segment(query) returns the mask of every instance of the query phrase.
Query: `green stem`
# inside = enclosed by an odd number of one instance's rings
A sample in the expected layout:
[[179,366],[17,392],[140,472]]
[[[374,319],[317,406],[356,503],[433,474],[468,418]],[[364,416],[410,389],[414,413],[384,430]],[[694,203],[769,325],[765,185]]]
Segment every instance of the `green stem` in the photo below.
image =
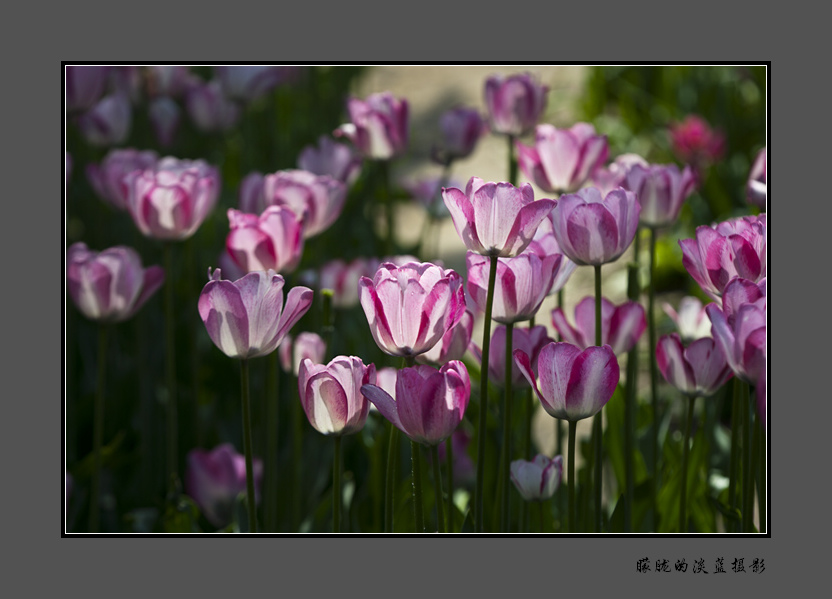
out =
[[452,437],[448,437],[446,441],[446,465],[447,487],[447,503],[448,525],[448,532],[454,532],[453,486],[453,456]]
[[[758,417],[755,422],[754,437],[755,441],[754,446],[754,462],[757,466],[757,478],[756,485],[758,502],[759,522],[759,532],[765,533],[766,529],[766,486],[765,433],[762,426],[762,419]],[[755,394],[758,392],[755,387]]]
[[100,494],[100,483],[102,463],[102,453],[104,418],[104,410],[107,354],[109,331],[109,325],[101,323],[99,328],[98,368],[97,387],[95,398],[93,439],[94,443],[94,466],[90,501],[89,530],[93,533],[99,532]]
[[277,508],[278,504],[278,459],[279,437],[279,399],[278,395],[280,362],[278,352],[274,351],[268,358],[269,377],[268,384],[269,391],[266,398],[266,452],[265,459],[266,473],[264,498],[265,502],[265,531],[270,532],[277,532],[278,524]]
[[[603,469],[602,410],[593,417],[593,435],[594,483],[595,527],[595,532],[601,532],[603,520],[602,497],[602,481]],[[601,265],[595,265],[595,345],[599,347],[602,345],[601,292]]]
[[498,256],[491,256],[490,270],[486,301],[485,319],[483,325],[483,340],[482,349],[479,418],[478,435],[477,470],[475,494],[476,498],[475,515],[475,532],[484,532],[483,526],[484,518],[483,508],[484,498],[484,479],[485,465],[484,461],[487,431],[488,368],[490,353],[491,319],[498,260]]
[[[741,382],[738,378],[734,378],[732,383],[733,387],[733,393],[731,423],[731,446],[729,468],[728,502],[734,515],[738,507],[737,498],[737,489],[740,472],[740,435],[742,430],[741,409],[741,392],[740,388]],[[737,522],[732,522],[732,532],[738,531]]]
[[334,331],[334,322],[332,306],[333,301],[334,291],[330,289],[321,289],[322,305],[322,338],[325,344],[325,349],[326,355],[332,355],[332,338]]
[[687,533],[687,488],[688,466],[689,450],[690,440],[694,410],[695,396],[688,398],[688,408],[684,428],[685,430],[682,461],[682,471],[680,501],[679,526],[679,533]]
[[391,422],[388,446],[388,456],[386,472],[385,499],[385,524],[384,529],[386,533],[393,533],[393,513],[395,466],[398,459],[398,455],[399,437],[398,430]]
[[754,495],[753,474],[751,462],[752,445],[751,441],[752,437],[752,419],[748,384],[743,382],[742,387],[743,418],[742,465],[742,528],[743,532],[753,532],[753,501]]
[[510,472],[511,450],[512,386],[512,373],[513,357],[512,353],[513,343],[513,323],[508,323],[506,327],[505,364],[505,384],[504,403],[503,442],[504,459],[502,475],[502,532],[508,532],[510,527]]
[[568,482],[569,486],[568,501],[568,530],[571,532],[577,532],[576,502],[575,497],[577,482],[575,475],[575,454],[576,432],[576,421],[569,421],[568,456]]
[[251,428],[251,415],[249,385],[249,366],[247,358],[240,361],[241,369],[241,386],[243,429],[243,435],[246,469],[246,496],[248,513],[249,531],[253,533],[257,533],[256,507],[256,499],[254,485]]
[[[292,504],[292,515],[293,529],[297,530],[300,528],[302,516],[303,498],[302,460],[295,458],[292,462],[293,491]],[[291,402],[291,413],[293,433],[292,438],[292,449],[294,457],[303,455],[304,416],[301,403],[299,399]],[[294,389],[297,389],[297,378],[292,375],[291,379],[294,383]]]
[[420,446],[415,441],[411,441],[412,482],[414,509],[415,533],[424,533],[424,521],[422,491]]
[[337,434],[334,438],[333,480],[333,533],[341,533],[340,517],[341,519],[341,442],[342,436]]
[[173,267],[173,248],[171,242],[165,242],[164,247],[164,267],[166,276],[164,300],[165,320],[167,380],[167,459],[168,481],[169,488],[172,493],[178,494],[178,453],[177,440],[178,436],[176,379],[175,346],[174,285],[175,277]]
[[395,254],[395,225],[393,199],[390,190],[389,162],[385,160],[378,161],[381,181],[382,195],[382,201],[385,207],[386,227],[385,252],[387,256],[391,256]]
[[446,533],[445,525],[441,476],[441,471],[439,462],[438,445],[432,445],[431,450],[433,465],[433,475],[435,487],[435,502],[437,513],[437,525],[439,533]]
[[657,234],[655,228],[650,228],[650,280],[648,288],[648,309],[647,313],[648,327],[648,353],[650,368],[650,381],[653,429],[651,440],[652,449],[651,464],[653,476],[651,480],[651,499],[654,529],[658,519],[657,511],[658,467],[658,459],[659,449],[658,445],[659,423],[659,410],[657,390],[657,365],[655,357],[656,340],[655,313],[654,307],[655,301],[655,282],[656,242]]
[[515,137],[512,135],[507,135],[508,145],[509,175],[509,182],[516,187],[518,176],[518,164],[515,155]]

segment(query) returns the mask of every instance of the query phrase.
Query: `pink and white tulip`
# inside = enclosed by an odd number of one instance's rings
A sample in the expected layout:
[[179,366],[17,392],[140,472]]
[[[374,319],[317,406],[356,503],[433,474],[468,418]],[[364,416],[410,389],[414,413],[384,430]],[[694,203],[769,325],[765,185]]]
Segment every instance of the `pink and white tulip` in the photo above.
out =
[[363,277],[372,277],[380,265],[379,259],[373,258],[363,258],[359,257],[348,263],[340,259],[331,260],[322,266],[320,272],[320,288],[333,290],[333,306],[340,308],[349,308],[359,304],[359,280]]
[[444,334],[441,340],[429,350],[415,358],[418,363],[441,365],[453,360],[462,360],[471,342],[474,325],[474,317],[471,311],[466,309],[458,323]]
[[350,98],[347,107],[351,122],[340,126],[333,134],[347,137],[362,154],[366,158],[376,160],[387,160],[403,154],[407,148],[409,136],[409,109],[407,100],[395,98],[389,91],[370,95],[364,100]]
[[[629,352],[636,344],[647,326],[644,308],[638,302],[628,301],[617,306],[602,296],[601,301],[601,343],[610,345],[617,356]],[[583,349],[595,345],[595,296],[587,296],[578,303],[575,309],[575,328],[567,321],[564,311],[560,308],[555,308],[552,312],[552,323],[563,340]]]
[[193,235],[216,204],[219,195],[220,181],[217,169],[201,160],[181,160],[171,157],[164,157],[153,166],[142,171],[133,171],[124,180],[128,190],[127,207],[136,225],[144,235],[161,240],[185,240]]
[[375,385],[376,381],[375,365],[371,364],[366,367],[360,358],[352,356],[338,356],[327,364],[316,364],[306,357],[300,364],[298,375],[298,387],[302,406],[311,425],[319,432],[325,435],[343,435],[352,434],[361,430],[366,422],[370,404],[362,393],[363,385]]
[[132,110],[129,98],[125,95],[116,93],[104,97],[93,107],[78,118],[78,126],[85,139],[89,144],[100,147],[118,145],[124,142],[129,134],[132,120]]
[[[202,449],[194,449],[188,453],[185,480],[185,491],[198,505],[202,513],[210,523],[219,528],[225,527],[232,521],[235,501],[240,494],[246,492],[246,465],[244,456],[236,452],[232,444],[226,442],[210,451]],[[261,459],[253,458],[253,472],[255,495],[255,500],[259,502],[263,473],[263,464]]]
[[553,282],[548,294],[553,295],[562,289],[578,266],[566,256],[562,252],[554,235],[552,219],[552,213],[542,220],[531,242],[524,251],[526,253],[535,253],[541,258],[554,255],[561,255],[562,258],[556,270]]
[[618,156],[609,166],[596,168],[590,178],[591,185],[598,188],[604,196],[605,195],[617,188],[623,186],[629,172],[634,166],[639,165],[645,167],[649,166],[648,162],[639,155],[633,153],[629,153]]
[[323,362],[326,354],[326,343],[320,335],[312,332],[301,332],[295,340],[291,335],[286,335],[278,348],[279,359],[283,370],[292,373],[297,377],[301,362],[305,359],[311,360],[313,364],[319,364]]
[[767,148],[763,147],[759,152],[752,166],[748,179],[746,191],[746,195],[748,203],[756,206],[764,211],[766,210],[767,198]]
[[684,239],[678,241],[683,253],[683,264],[688,272],[696,281],[705,293],[718,302],[725,287],[736,276],[756,283],[766,276],[766,215],[748,216],[726,221],[713,226],[701,226],[696,228],[695,239]]
[[88,110],[94,106],[104,93],[111,67],[95,65],[79,65],[75,66],[67,66],[65,70],[66,111],[71,112]]
[[443,188],[442,193],[445,204],[450,212],[456,229],[467,249],[482,255],[508,257],[515,256],[524,250],[532,240],[540,223],[555,207],[556,202],[549,199],[534,200],[534,194],[530,183],[518,188],[508,183],[487,183],[475,176],[469,180],[464,193],[458,188]]
[[284,79],[284,71],[286,67],[270,65],[227,65],[214,67],[215,74],[221,83],[226,95],[236,100],[244,102],[250,102],[270,91]]
[[470,380],[467,370],[462,362],[452,360],[437,370],[431,366],[421,365],[400,370],[397,377],[395,399],[378,386],[371,384],[361,386],[361,392],[374,404],[381,414],[413,441],[428,446],[435,446],[451,436],[462,420],[470,398]]
[[459,322],[465,310],[465,300],[462,278],[453,270],[447,270],[433,264],[411,262],[398,267],[391,263],[382,264],[373,278],[363,277],[359,280],[359,299],[368,321],[374,340],[385,353],[396,356],[414,357],[428,351],[441,340],[443,336]]
[[205,132],[221,132],[228,131],[236,125],[240,117],[240,107],[227,97],[218,79],[207,82],[195,82],[189,88],[185,97],[185,104],[188,115],[198,130]]
[[680,172],[677,165],[651,165],[645,166],[635,165],[630,169],[622,187],[635,193],[641,209],[639,218],[641,223],[649,227],[657,228],[672,224],[678,217],[683,203],[694,190],[696,183],[696,177],[693,171],[687,166]]
[[725,311],[713,303],[705,308],[712,323],[712,335],[724,353],[730,367],[736,376],[749,384],[756,385],[765,371],[767,362],[767,332],[766,309],[755,303],[747,303],[740,306],[730,320]]
[[711,336],[711,325],[704,307],[702,303],[698,298],[691,296],[685,296],[680,302],[678,312],[668,303],[663,303],[663,309],[674,323],[683,341],[687,343],[694,340]]
[[96,194],[103,200],[120,210],[127,210],[129,190],[125,177],[134,171],[153,168],[158,160],[158,155],[152,150],[141,151],[130,148],[124,149],[112,149],[99,164],[91,163],[86,167],[87,178]]
[[578,265],[601,265],[617,260],[631,244],[638,228],[640,208],[634,193],[620,188],[611,192],[603,197],[598,189],[590,187],[580,190],[575,194],[567,194],[560,197],[552,213],[552,218],[554,234],[563,253]]
[[166,275],[160,266],[142,267],[141,260],[137,252],[130,247],[118,246],[107,249],[99,253],[88,249],[84,243],[78,242],[69,247],[66,254],[67,272],[67,291],[80,311],[89,319],[105,322],[120,322],[132,317],[163,283]]
[[678,333],[672,333],[659,338],[656,349],[656,358],[658,367],[663,376],[670,384],[689,397],[710,396],[734,375],[727,363],[725,356],[719,344],[713,338],[701,338],[684,347]]
[[433,159],[440,164],[446,165],[455,160],[468,157],[473,151],[480,138],[487,130],[487,126],[480,113],[476,109],[464,107],[456,107],[444,112],[440,118],[440,127],[442,135],[442,141],[432,152]]
[[562,478],[563,462],[562,456],[557,456],[551,459],[539,453],[532,461],[520,460],[513,460],[510,465],[510,478],[525,501],[543,501],[551,498],[559,487]]
[[538,376],[533,373],[529,356],[521,350],[514,350],[515,363],[529,382],[544,408],[551,416],[572,422],[591,417],[600,411],[612,396],[620,377],[619,365],[611,347],[607,344],[602,347],[592,346],[582,351],[573,344],[553,342],[543,347],[538,358]]
[[329,137],[324,135],[319,137],[317,147],[310,145],[305,147],[299,155],[297,164],[298,168],[321,176],[327,175],[347,185],[353,184],[360,172],[362,165],[362,158],[349,145],[337,143]]
[[327,175],[318,175],[304,170],[286,170],[267,175],[263,178],[263,207],[259,212],[269,206],[284,205],[291,209],[303,223],[304,237],[308,238],[318,235],[331,226],[341,213],[346,199],[347,189],[345,184]]
[[518,141],[516,147],[518,154],[518,164],[525,176],[546,192],[559,194],[577,191],[608,158],[608,144],[606,136],[597,134],[593,126],[587,123],[578,123],[567,129],[558,129],[551,125],[545,124],[536,126],[534,146],[528,146]]
[[[518,350],[529,356],[532,371],[536,375],[538,371],[538,359],[541,348],[554,341],[549,337],[546,327],[539,325],[529,328],[513,327],[511,352]],[[495,328],[490,341],[489,362],[489,379],[501,386],[505,386],[505,366],[506,326],[500,325]],[[512,387],[526,386],[527,380],[519,369],[512,367]],[[482,359],[481,349],[475,344],[471,344],[471,349],[477,361],[481,363]]]
[[490,76],[486,81],[484,89],[484,97],[492,132],[517,136],[525,134],[535,126],[542,116],[547,103],[548,86],[541,84],[530,73],[521,73],[508,76],[496,75]]
[[[536,314],[551,288],[562,258],[562,254],[553,254],[542,258],[535,253],[524,252],[514,257],[498,259],[496,283],[493,296],[492,319],[505,324],[528,320]],[[485,311],[486,306],[490,266],[490,259],[470,251],[467,254],[467,290],[470,297],[480,310]]]
[[260,215],[244,213],[233,209],[228,210],[230,230],[226,240],[226,247],[229,254],[239,267],[248,272],[271,270],[278,272],[291,272],[298,266],[303,250],[303,226],[291,209],[283,206],[270,206]]
[[221,279],[221,271],[216,269],[203,289],[198,300],[198,311],[214,344],[229,357],[244,359],[254,358],[267,355],[274,351],[295,323],[304,315],[311,305],[313,294],[311,289],[299,286],[290,289],[284,308],[283,299],[284,278],[271,270],[252,272],[233,282]]

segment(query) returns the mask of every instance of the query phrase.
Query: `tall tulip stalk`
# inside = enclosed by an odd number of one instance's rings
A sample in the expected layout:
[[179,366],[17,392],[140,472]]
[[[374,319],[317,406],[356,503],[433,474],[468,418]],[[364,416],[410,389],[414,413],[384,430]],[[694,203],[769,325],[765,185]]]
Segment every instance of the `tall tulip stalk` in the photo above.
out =
[[[520,188],[507,183],[487,183],[476,177],[471,177],[464,192],[456,188],[443,188],[443,199],[451,215],[454,225],[464,244],[472,252],[487,257],[491,261],[485,300],[485,315],[482,350],[482,361],[484,365],[489,363],[490,341],[490,331],[499,258],[517,256],[531,243],[539,223],[554,209],[555,201],[547,199],[534,200],[533,191],[529,183]],[[483,493],[488,383],[488,368],[484,366],[481,370],[478,445],[478,453],[475,516],[475,530],[483,533]]]
[[240,360],[243,433],[247,478],[247,501],[250,532],[256,533],[257,529],[252,458],[251,424],[249,386],[249,359],[268,355],[276,349],[294,324],[304,315],[311,305],[313,292],[305,287],[295,287],[289,291],[285,306],[283,302],[284,279],[272,270],[252,272],[233,282],[221,279],[221,271],[217,269],[208,275],[210,279],[200,294],[198,305],[199,314],[211,339],[218,348],[229,357]]

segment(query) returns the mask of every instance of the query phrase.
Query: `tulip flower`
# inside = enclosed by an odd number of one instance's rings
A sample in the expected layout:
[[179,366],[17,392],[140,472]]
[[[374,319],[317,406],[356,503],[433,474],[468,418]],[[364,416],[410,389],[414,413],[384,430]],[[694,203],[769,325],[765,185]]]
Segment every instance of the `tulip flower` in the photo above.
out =
[[431,176],[419,179],[404,180],[400,182],[400,186],[409,193],[412,198],[427,211],[431,218],[437,219],[451,216],[442,198],[442,192],[443,184],[446,182],[444,177]]
[[189,87],[185,97],[185,104],[187,112],[197,129],[204,132],[225,132],[234,127],[240,118],[240,109],[237,104],[226,96],[219,80],[215,80],[208,82],[195,82]]
[[563,459],[561,455],[551,459],[539,453],[532,461],[520,460],[511,461],[510,474],[512,482],[525,501],[543,501],[551,498],[559,487],[562,476]]
[[126,210],[127,206],[129,190],[125,177],[136,170],[142,171],[153,168],[159,159],[157,153],[151,150],[141,151],[130,148],[111,150],[99,164],[91,163],[86,168],[87,178],[96,194],[103,200],[120,210]]
[[215,74],[221,83],[226,94],[233,99],[244,102],[250,102],[270,91],[283,80],[285,67],[271,65],[227,65],[214,67]]
[[149,118],[157,140],[160,146],[167,147],[173,143],[181,118],[181,110],[176,102],[171,97],[163,96],[152,100],[149,106]]
[[713,338],[700,338],[684,348],[678,333],[671,333],[660,338],[656,348],[656,357],[659,369],[665,380],[689,397],[708,396],[716,392],[733,375],[719,344]]
[[579,347],[565,342],[552,342],[542,348],[538,357],[538,376],[534,374],[529,356],[521,350],[514,350],[515,363],[528,381],[546,411],[553,417],[573,422],[590,417],[599,412],[612,396],[619,379],[619,366],[612,348],[608,344],[602,347],[592,346],[582,351]]
[[688,272],[696,281],[705,293],[718,302],[725,287],[731,279],[737,276],[756,283],[766,276],[766,214],[755,217],[750,216],[729,220],[713,226],[697,226],[695,239],[678,240],[683,253],[683,264]]
[[556,204],[553,200],[543,199],[535,201],[531,185],[527,184],[520,188],[515,187],[509,183],[487,183],[476,177],[471,177],[464,193],[458,188],[443,188],[442,193],[445,204],[450,212],[456,229],[467,249],[485,256],[511,257],[520,253],[529,245],[540,222],[552,211]]
[[123,94],[111,94],[103,98],[93,107],[78,118],[78,126],[86,141],[92,145],[101,147],[106,146],[118,145],[124,142],[129,134],[132,118],[132,111],[129,98]]
[[587,123],[578,123],[567,129],[558,129],[551,125],[545,124],[536,126],[534,146],[527,146],[520,142],[516,143],[519,165],[525,176],[546,192],[560,194],[577,191],[608,158],[608,144],[606,136],[597,134],[593,126]]
[[136,225],[144,235],[161,240],[185,240],[193,235],[216,204],[219,193],[220,183],[218,170],[201,160],[181,160],[171,157],[164,157],[153,166],[141,171],[132,171],[124,180],[128,190],[127,207]]
[[552,213],[542,220],[531,242],[524,251],[527,253],[535,253],[541,258],[553,255],[562,255],[559,265],[555,270],[555,274],[553,282],[548,294],[551,296],[561,291],[572,274],[576,270],[577,265],[564,255],[560,248],[554,235],[552,219]]
[[456,107],[444,112],[440,118],[440,127],[442,134],[442,142],[432,150],[432,158],[441,165],[448,165],[454,160],[468,157],[473,151],[478,141],[487,128],[486,124],[479,112],[475,109],[464,107]]
[[318,147],[310,145],[303,148],[298,158],[297,165],[299,169],[323,176],[327,175],[347,185],[354,183],[360,172],[362,165],[362,159],[350,146],[336,142],[329,137],[325,135],[318,138]]
[[362,429],[365,423],[370,405],[362,393],[363,385],[376,385],[376,373],[374,364],[365,366],[361,359],[353,356],[338,356],[327,364],[316,364],[308,358],[302,359],[298,372],[298,387],[303,408],[310,423],[318,432],[327,435],[343,435],[352,434]]
[[667,226],[673,223],[678,217],[683,203],[695,188],[696,180],[694,172],[687,165],[681,173],[676,165],[654,165],[642,166],[637,164],[630,169],[624,182],[623,187],[635,193],[641,209],[639,217],[641,223],[652,228]]
[[147,74],[148,92],[151,97],[165,96],[173,98],[182,96],[191,84],[194,78],[187,65],[151,65],[147,67]]
[[300,170],[286,170],[267,175],[263,178],[263,206],[258,206],[255,212],[260,213],[268,206],[283,205],[291,209],[303,224],[304,237],[308,238],[319,234],[331,226],[343,209],[347,191],[345,184],[327,175],[320,175]]
[[68,112],[83,111],[92,108],[104,93],[111,67],[95,65],[79,65],[75,66],[67,66],[65,72],[66,109]]
[[532,129],[541,117],[545,108],[549,87],[541,84],[530,73],[520,73],[505,77],[500,75],[493,75],[486,80],[484,91],[485,101],[492,132],[503,134],[517,136],[523,135]]
[[681,122],[671,124],[669,130],[671,145],[673,150],[682,161],[693,165],[699,173],[706,166],[715,162],[721,158],[725,150],[725,138],[721,132],[712,128],[705,119],[697,115],[689,115]]
[[380,348],[387,354],[412,358],[429,350],[441,340],[445,333],[457,324],[465,311],[465,299],[461,277],[453,270],[447,270],[433,264],[411,262],[398,267],[391,263],[382,264],[373,278],[363,277],[359,280],[359,297],[374,339]]
[[[551,288],[562,258],[562,254],[554,254],[542,258],[535,253],[524,252],[512,258],[499,258],[497,266],[497,275],[493,298],[492,319],[505,324],[528,320],[536,314]],[[467,292],[477,307],[484,311],[486,307],[490,262],[488,258],[469,251],[466,258],[468,275],[467,282]]]
[[143,269],[139,255],[132,248],[121,246],[112,247],[99,253],[88,249],[84,243],[78,242],[68,248],[66,257],[67,267],[67,290],[78,308],[88,319],[104,322],[121,322],[133,316],[138,310],[161,286],[164,280],[164,270],[159,266],[153,266]]
[[741,307],[746,304],[752,304],[765,311],[767,308],[767,283],[765,277],[756,283],[735,276],[725,287],[722,298],[722,308],[728,323],[731,327],[735,323],[736,315]]
[[[537,366],[539,353],[542,348],[553,341],[549,336],[545,326],[539,325],[528,328],[513,327],[511,356],[515,350],[520,350],[530,357],[532,371],[537,375]],[[505,372],[506,326],[499,326],[494,329],[491,339],[492,350],[489,356],[489,378],[501,386],[505,385]],[[527,386],[527,381],[523,374],[517,368],[512,368],[512,376],[511,383],[512,387]],[[481,363],[482,359],[481,349],[474,344],[471,348],[475,358]]]
[[291,209],[283,206],[269,206],[259,217],[255,214],[248,214],[232,209],[228,209],[228,215],[230,230],[226,240],[226,248],[232,259],[246,272],[270,270],[288,272],[293,271],[299,263],[303,249],[303,226]]
[[714,304],[707,306],[706,310],[712,324],[712,333],[715,340],[725,354],[728,363],[736,376],[753,386],[760,378],[766,367],[767,345],[767,332],[766,309],[757,303],[747,303],[740,306],[729,321],[725,304],[722,309]]
[[765,212],[767,201],[767,169],[766,146],[759,151],[759,152],[752,166],[748,179],[746,191],[746,196],[748,203],[756,206]]
[[466,309],[458,323],[444,334],[441,340],[428,351],[416,357],[416,362],[427,364],[442,365],[453,360],[461,360],[465,354],[470,344],[474,326],[474,317],[470,310]]
[[199,313],[214,344],[229,357],[246,359],[264,356],[274,351],[291,328],[306,312],[311,305],[313,292],[308,288],[297,286],[289,291],[285,307],[283,303],[284,278],[272,270],[251,272],[235,282],[221,279],[221,271],[216,268],[201,292],[198,303]]
[[347,107],[351,121],[335,130],[334,135],[347,137],[362,154],[366,158],[376,160],[388,160],[404,153],[408,144],[409,108],[407,100],[395,98],[390,92],[371,94],[365,101],[354,98],[349,99]]
[[302,332],[294,340],[291,335],[286,335],[278,348],[280,362],[282,369],[286,372],[291,372],[297,377],[301,362],[306,359],[310,359],[313,364],[319,364],[324,360],[326,352],[326,344],[322,337],[316,333],[310,332]]
[[[628,301],[619,305],[615,305],[605,298],[601,298],[601,343],[610,345],[617,356],[630,351],[636,344],[647,326],[644,308],[638,302]],[[582,349],[595,345],[595,297],[587,296],[578,303],[575,309],[575,327],[569,324],[562,308],[557,308],[552,311],[552,322],[562,339]]]
[[596,168],[590,178],[591,185],[598,188],[601,192],[603,196],[623,185],[629,172],[634,166],[639,165],[647,168],[648,164],[647,161],[639,155],[632,153],[629,153],[618,156],[609,166],[603,166]]
[[711,337],[711,325],[704,307],[698,298],[691,296],[686,296],[680,301],[678,313],[669,303],[663,303],[663,309],[675,324],[681,337],[684,342],[688,342],[705,337]]
[[[202,449],[194,449],[188,453],[185,483],[185,491],[198,505],[202,513],[210,523],[219,528],[225,527],[232,521],[234,504],[238,495],[246,491],[246,465],[244,456],[237,453],[231,443],[225,443],[209,451]],[[263,471],[262,460],[255,458],[253,471],[255,498],[259,503]]]
[[470,381],[467,370],[462,362],[454,360],[447,363],[438,370],[430,366],[420,365],[400,370],[397,378],[395,400],[381,388],[373,384],[362,385],[361,391],[369,401],[375,405],[381,414],[413,441],[428,446],[435,446],[449,437],[461,422],[470,397]]
[[552,213],[553,228],[556,239],[563,253],[578,265],[600,265],[615,261],[621,256],[634,239],[638,226],[640,209],[634,193],[619,188],[603,197],[598,189],[590,187],[581,190],[574,194],[567,194],[560,197]]
[[380,264],[377,258],[363,258],[359,257],[348,263],[340,259],[331,260],[323,265],[320,272],[320,288],[334,290],[333,305],[339,308],[349,308],[359,304],[359,280],[363,277],[373,277]]

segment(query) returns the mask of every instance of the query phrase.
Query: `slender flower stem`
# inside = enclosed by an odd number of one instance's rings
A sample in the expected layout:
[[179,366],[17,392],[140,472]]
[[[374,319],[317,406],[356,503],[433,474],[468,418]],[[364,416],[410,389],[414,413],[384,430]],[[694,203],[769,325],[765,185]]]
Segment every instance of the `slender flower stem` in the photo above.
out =
[[100,482],[102,462],[101,450],[103,442],[104,410],[106,375],[106,361],[109,332],[109,325],[101,323],[99,327],[98,372],[97,388],[95,397],[93,438],[94,444],[94,466],[90,501],[89,528],[90,532],[95,533],[99,532],[100,488]]
[[577,482],[575,475],[575,454],[576,432],[576,421],[570,421],[568,427],[569,427],[568,450],[568,481],[569,485],[568,502],[568,530],[571,532],[577,532],[577,527],[576,504],[575,498]]
[[505,350],[505,377],[503,437],[503,449],[504,455],[502,475],[502,490],[501,494],[502,504],[501,518],[502,524],[502,532],[509,532],[510,524],[510,477],[511,443],[512,392],[513,338],[513,323],[508,323],[506,327]]
[[[292,515],[293,529],[296,530],[300,527],[301,521],[301,515],[303,504],[303,494],[302,473],[301,468],[302,460],[296,459],[292,461],[293,492],[292,503]],[[293,455],[298,456],[303,455],[303,439],[304,429],[303,424],[304,416],[301,402],[299,401],[292,401],[291,413],[293,433],[292,438],[292,447]],[[292,376],[293,388],[297,390],[297,377]]]
[[411,441],[412,482],[414,505],[415,532],[420,533],[425,532],[424,525],[423,502],[422,493],[421,464],[420,445],[414,441]]
[[480,401],[480,411],[478,433],[478,451],[476,485],[475,532],[484,532],[483,526],[484,518],[483,510],[484,496],[484,478],[485,466],[484,462],[487,430],[488,368],[490,353],[491,319],[498,260],[498,256],[491,256],[490,270],[486,301],[485,319],[483,325],[483,338],[481,368]]
[[433,474],[435,489],[435,503],[437,514],[437,529],[439,533],[446,533],[445,525],[441,476],[441,471],[439,463],[438,445],[433,445],[431,448],[433,467]]
[[340,517],[341,519],[341,442],[342,436],[337,434],[334,438],[333,480],[333,533],[341,533]]
[[[602,494],[602,481],[603,469],[602,410],[593,417],[594,475],[595,532],[601,532],[603,523]],[[602,343],[601,304],[601,265],[595,265],[595,345],[600,347]]]
[[657,365],[655,357],[656,340],[655,313],[654,307],[655,301],[655,282],[656,242],[657,234],[655,228],[650,228],[650,280],[648,288],[648,309],[647,313],[648,327],[648,354],[650,366],[650,381],[653,429],[651,440],[652,449],[651,466],[652,470],[651,499],[654,529],[658,521],[657,510],[657,494],[659,473],[658,468],[658,457],[659,411],[657,389]]
[[386,472],[385,497],[385,524],[384,529],[386,533],[393,533],[393,510],[394,492],[395,466],[398,460],[399,432],[397,428],[391,423],[388,445],[388,456]]
[[450,534],[454,532],[453,486],[453,456],[452,437],[448,437],[445,443],[446,453],[446,465],[447,487],[447,503],[448,525],[447,529]]
[[[766,473],[765,432],[762,425],[762,418],[756,418],[754,433],[755,442],[754,447],[754,462],[757,466],[757,483],[756,487],[757,491],[759,519],[759,532],[765,533],[766,529]],[[759,391],[755,387],[755,394]]]
[[754,494],[753,475],[751,462],[752,444],[752,419],[748,383],[742,382],[743,424],[742,457],[743,461],[742,468],[742,532],[753,532],[753,502]]
[[321,289],[322,305],[322,338],[325,344],[327,356],[332,354],[332,338],[334,331],[334,322],[332,306],[334,294],[333,289]]
[[507,135],[508,145],[509,175],[509,182],[515,186],[517,185],[518,171],[518,164],[515,155],[515,136],[511,135]]
[[176,378],[175,345],[174,296],[173,284],[175,280],[173,268],[173,244],[167,241],[164,245],[164,267],[166,276],[164,300],[165,320],[167,379],[167,458],[168,484],[171,492],[178,493],[178,449],[177,442],[178,436]]
[[687,488],[688,466],[689,450],[690,440],[694,410],[695,397],[688,397],[688,408],[684,427],[685,429],[682,462],[682,471],[680,501],[679,526],[679,533],[687,533]]
[[[737,500],[737,486],[740,473],[740,435],[742,430],[741,411],[741,391],[740,389],[741,381],[735,377],[732,382],[733,388],[733,393],[731,423],[731,446],[729,468],[728,502],[731,508],[733,514],[735,514],[738,507]],[[737,522],[732,522],[732,532],[736,532],[739,530]]]
[[[624,419],[625,480],[624,528],[624,532],[632,532],[632,516],[634,497],[635,476],[634,457],[635,419],[635,407],[637,399],[638,359],[638,348],[636,343],[633,348],[628,354],[627,362]],[[639,275],[639,263],[631,262],[628,266],[628,300],[638,302],[640,294]],[[638,235],[635,235],[635,256],[638,257]]]
[[395,225],[393,201],[390,189],[389,161],[385,160],[378,160],[381,181],[382,197],[382,201],[385,206],[386,228],[386,237],[384,246],[386,255],[395,255]]
[[241,370],[241,387],[243,426],[243,434],[246,468],[246,492],[249,526],[249,531],[253,533],[257,533],[256,507],[256,499],[254,485],[251,430],[251,417],[249,383],[249,365],[247,359],[240,360]]
[[269,370],[269,375],[267,388],[269,391],[266,398],[266,444],[265,467],[266,471],[264,500],[265,508],[265,532],[277,532],[278,524],[278,459],[279,437],[279,377],[280,365],[278,352],[274,351],[268,358],[267,366]]

